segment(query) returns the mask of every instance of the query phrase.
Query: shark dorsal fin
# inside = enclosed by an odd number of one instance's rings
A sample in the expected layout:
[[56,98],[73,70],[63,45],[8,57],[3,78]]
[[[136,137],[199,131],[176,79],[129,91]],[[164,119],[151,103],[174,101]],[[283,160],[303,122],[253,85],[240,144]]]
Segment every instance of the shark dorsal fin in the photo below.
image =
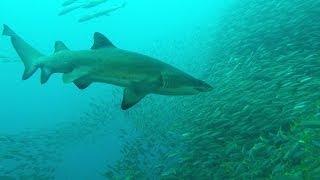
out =
[[97,31],[94,35],[94,43],[92,47],[90,48],[93,49],[108,48],[108,47],[115,48],[115,47],[109,39],[107,38],[102,34],[98,32]]
[[55,53],[62,51],[69,50],[66,46],[62,41],[56,41],[55,46]]

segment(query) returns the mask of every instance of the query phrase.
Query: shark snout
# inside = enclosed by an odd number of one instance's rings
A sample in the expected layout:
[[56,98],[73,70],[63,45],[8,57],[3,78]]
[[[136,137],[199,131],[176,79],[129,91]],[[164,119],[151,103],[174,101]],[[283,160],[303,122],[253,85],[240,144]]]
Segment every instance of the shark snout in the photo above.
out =
[[201,92],[208,92],[213,90],[213,87],[207,83],[203,81],[200,81],[196,84],[198,85],[194,88],[198,91]]

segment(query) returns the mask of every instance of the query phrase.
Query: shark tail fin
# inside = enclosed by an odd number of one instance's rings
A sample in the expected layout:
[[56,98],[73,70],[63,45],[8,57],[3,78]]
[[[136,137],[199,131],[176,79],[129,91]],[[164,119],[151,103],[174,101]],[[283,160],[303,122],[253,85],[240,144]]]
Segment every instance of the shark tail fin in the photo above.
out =
[[3,28],[3,35],[11,37],[11,41],[14,48],[21,59],[25,67],[24,73],[22,79],[25,80],[32,76],[36,71],[38,68],[38,59],[43,56],[40,52],[35,49],[30,45],[27,43],[20,37],[11,29],[6,25],[4,25]]

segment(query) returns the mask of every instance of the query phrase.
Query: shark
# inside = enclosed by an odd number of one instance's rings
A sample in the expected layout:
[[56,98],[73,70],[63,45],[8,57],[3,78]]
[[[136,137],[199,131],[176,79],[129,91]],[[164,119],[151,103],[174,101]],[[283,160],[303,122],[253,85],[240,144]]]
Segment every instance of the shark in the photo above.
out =
[[108,1],[109,0],[90,0],[81,7],[83,8],[88,8],[86,9],[90,8],[95,7]]
[[103,3],[107,2],[107,0],[91,0],[87,2],[83,2],[75,3],[78,1],[73,1],[69,0],[71,1],[66,1],[63,5],[64,8],[60,11],[58,15],[60,16],[68,14],[74,11],[82,8],[87,9],[97,6]]
[[63,2],[62,6],[68,6],[73,4],[77,2],[79,0],[65,0],[67,1]]
[[82,4],[74,4],[76,5],[71,5],[66,7],[60,11],[58,15],[60,16],[68,14],[76,10],[81,8],[82,6]]
[[117,7],[114,7],[109,9],[94,13],[95,14],[90,14],[82,17],[77,21],[79,22],[83,22],[88,21],[92,19],[98,18],[102,16],[109,16],[110,13],[122,8],[124,8],[126,6],[126,2],[121,5]]
[[25,68],[22,78],[24,80],[29,78],[39,69],[41,69],[41,83],[43,84],[47,82],[52,74],[58,73],[62,74],[64,83],[74,83],[80,89],[85,89],[93,83],[103,83],[123,87],[124,91],[121,106],[122,110],[127,110],[135,105],[139,102],[146,96],[150,94],[154,94],[174,96],[195,95],[204,92],[208,92],[214,89],[212,86],[204,81],[198,79],[186,73],[181,70],[155,58],[142,54],[118,48],[105,36],[98,32],[94,32],[94,42],[91,49],[74,51],[69,49],[63,42],[59,41],[55,42],[55,49],[54,53],[48,56],[44,55],[34,48],[18,35],[8,26],[4,24],[3,35],[10,37],[13,46],[23,63]]

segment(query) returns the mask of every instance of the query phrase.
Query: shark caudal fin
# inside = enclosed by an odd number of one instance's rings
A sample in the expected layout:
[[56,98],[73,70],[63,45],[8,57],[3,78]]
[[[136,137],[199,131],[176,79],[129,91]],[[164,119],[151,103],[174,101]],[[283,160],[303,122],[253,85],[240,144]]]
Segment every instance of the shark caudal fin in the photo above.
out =
[[11,42],[17,53],[21,59],[25,67],[24,73],[22,79],[25,80],[32,76],[36,71],[38,67],[38,65],[37,61],[40,57],[44,56],[43,55],[27,43],[20,37],[11,29],[6,25],[4,25],[3,28],[3,35],[11,37]]

